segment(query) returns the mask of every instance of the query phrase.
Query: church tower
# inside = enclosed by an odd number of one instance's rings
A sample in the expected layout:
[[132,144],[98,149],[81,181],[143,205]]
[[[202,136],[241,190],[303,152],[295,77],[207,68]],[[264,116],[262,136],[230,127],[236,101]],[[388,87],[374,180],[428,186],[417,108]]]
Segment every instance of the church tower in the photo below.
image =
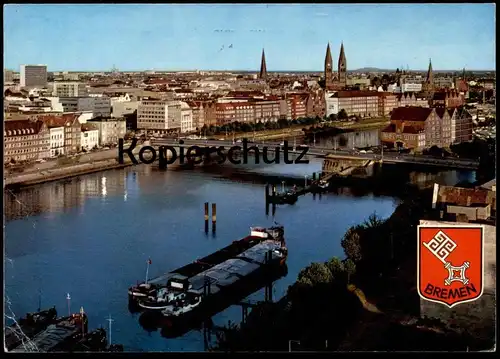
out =
[[343,43],[341,43],[341,45],[338,63],[338,79],[340,87],[346,87],[347,85],[347,70],[346,57],[345,55]]
[[333,80],[333,62],[329,43],[328,42],[326,53],[324,67],[325,88],[329,88],[332,86]]
[[267,80],[267,71],[265,55],[264,48],[262,51],[261,64],[259,76],[259,79],[266,80]]
[[433,96],[434,90],[434,80],[432,64],[431,59],[429,59],[429,65],[426,80],[423,87],[423,90],[429,98]]

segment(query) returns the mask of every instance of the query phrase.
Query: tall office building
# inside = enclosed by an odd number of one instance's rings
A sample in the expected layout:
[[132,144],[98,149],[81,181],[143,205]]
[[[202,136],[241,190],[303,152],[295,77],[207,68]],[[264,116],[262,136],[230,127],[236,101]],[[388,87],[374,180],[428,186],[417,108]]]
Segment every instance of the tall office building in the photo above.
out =
[[45,87],[47,84],[47,65],[20,65],[20,85],[23,87]]

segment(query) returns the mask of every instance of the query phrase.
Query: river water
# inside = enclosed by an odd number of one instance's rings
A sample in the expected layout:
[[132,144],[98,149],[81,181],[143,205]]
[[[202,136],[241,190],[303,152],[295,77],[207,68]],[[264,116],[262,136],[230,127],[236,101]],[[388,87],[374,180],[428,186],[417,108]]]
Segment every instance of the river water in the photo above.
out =
[[[119,170],[113,170],[25,189],[17,193],[5,191],[5,294],[10,304],[5,307],[6,312],[21,316],[30,311],[55,305],[61,315],[68,313],[67,292],[71,295],[70,310],[76,313],[82,306],[89,317],[89,329],[108,326],[106,319],[110,314],[114,320],[112,330],[112,343],[122,343],[127,351],[204,351],[202,332],[194,330],[178,339],[166,339],[158,332],[147,332],[139,325],[137,315],[130,314],[127,307],[127,287],[144,279],[148,257],[153,261],[148,274],[155,276],[190,262],[247,235],[251,226],[272,226],[274,220],[284,225],[287,244],[289,248],[288,275],[274,283],[273,298],[280,298],[295,280],[300,270],[314,261],[324,261],[334,256],[344,257],[340,242],[347,228],[363,221],[374,212],[385,218],[391,215],[398,202],[397,198],[368,196],[358,197],[350,195],[348,190],[315,198],[311,195],[302,196],[294,206],[278,207],[275,217],[266,216],[263,184],[238,182],[202,171],[160,171],[148,165],[141,165]],[[274,174],[305,175],[321,170],[321,162],[314,160],[308,165],[274,165],[248,166],[251,170]],[[217,233],[206,235],[203,226],[203,202],[217,203]],[[234,305],[213,318],[214,323],[220,325],[241,320],[241,309]],[[474,174],[448,171],[431,175],[441,182],[453,184]],[[262,300],[264,295],[262,290],[250,296],[252,300]]]

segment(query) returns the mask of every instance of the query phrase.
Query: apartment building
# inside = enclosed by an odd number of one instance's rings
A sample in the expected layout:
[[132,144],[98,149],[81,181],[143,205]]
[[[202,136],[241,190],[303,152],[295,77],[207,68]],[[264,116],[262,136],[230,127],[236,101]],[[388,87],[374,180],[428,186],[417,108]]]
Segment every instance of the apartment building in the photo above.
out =
[[280,117],[280,102],[279,98],[271,98],[267,99],[254,99],[250,101],[250,105],[253,106],[254,112],[254,121],[256,122],[261,121],[259,122],[277,121]]
[[463,108],[454,108],[448,109],[448,111],[452,120],[452,138],[452,143],[457,144],[459,143],[472,141],[473,137],[473,127],[472,116]]
[[91,124],[85,124],[81,125],[81,143],[82,149],[88,151],[99,146],[99,131],[97,127],[95,125]]
[[379,96],[377,91],[337,91],[326,98],[327,106],[327,117],[331,114],[338,114],[343,108],[347,113],[349,115],[356,115],[362,117],[374,117],[378,116],[379,110],[378,106],[379,104]]
[[18,162],[23,161],[31,161],[48,158],[50,155],[50,133],[48,127],[43,121],[25,119],[27,120],[10,120],[4,121],[4,163]]
[[96,116],[109,117],[111,114],[111,102],[109,98],[105,97],[51,97],[50,100],[53,111],[60,112],[92,112]]
[[435,111],[441,120],[441,127],[440,125],[441,132],[440,137],[441,135],[441,144],[447,147],[453,143],[453,137],[455,137],[453,133],[455,127],[452,123],[452,119],[448,110],[444,108],[436,108]]
[[397,107],[415,106],[420,107],[429,107],[429,101],[423,96],[419,93],[407,92],[399,94],[396,95]]
[[81,148],[81,126],[78,120],[79,115],[75,114],[51,115],[38,115],[36,116],[46,124],[48,128],[56,128],[60,127],[64,128],[64,136],[63,134],[64,142],[64,154],[67,155],[74,154],[80,152]]
[[87,96],[88,92],[84,83],[78,82],[53,82],[53,90],[52,94],[56,97],[80,97]]
[[47,65],[20,65],[20,87],[45,87],[47,84]]
[[307,117],[317,117],[324,118],[326,114],[326,104],[324,92],[323,90],[315,90],[310,93],[307,99],[306,108],[306,113]]
[[397,97],[395,94],[388,92],[378,92],[378,116],[382,116],[384,117],[389,116],[393,109],[398,107],[398,104]]
[[14,72],[12,70],[4,69],[4,84],[11,83],[15,82],[14,81]]
[[402,83],[400,87],[400,91],[401,93],[410,92],[418,92],[422,91],[422,83]]
[[193,112],[190,106],[185,102],[181,102],[181,130],[180,128],[181,133],[188,133],[193,131]]
[[[127,131],[126,127],[126,123],[125,119],[121,118],[120,119],[108,117],[98,117],[87,121],[87,124],[91,125],[98,130],[99,136],[99,146],[104,146],[108,145],[117,144],[119,139],[124,137]],[[80,130],[81,132],[81,125]]]
[[137,113],[137,125],[138,129],[148,131],[148,132],[159,133],[180,132],[181,128],[181,101],[172,101],[153,99],[144,99],[139,102]]
[[434,93],[431,101],[432,102],[432,106],[437,107],[441,107],[452,108],[459,107],[465,104],[465,100],[464,95],[455,90],[449,91],[442,91]]
[[455,82],[453,77],[438,77],[434,78],[434,85],[436,89],[453,89],[455,85]]
[[391,121],[389,125],[381,131],[381,142],[392,147],[420,150],[431,147],[435,145],[439,147],[448,147],[451,143],[451,118],[448,112],[440,112],[441,116],[432,108],[417,107],[402,107],[394,109],[391,116]]
[[190,107],[192,111],[192,126],[194,130],[198,129],[198,130],[202,128],[204,126],[205,122],[205,113],[203,103],[202,101],[190,101],[186,103],[190,106]]
[[219,126],[225,125],[234,122],[251,123],[255,123],[255,118],[254,109],[250,101],[241,101],[239,102],[219,102],[215,104],[215,109],[216,125]]
[[65,153],[64,148],[65,150],[65,142],[64,140],[65,128],[60,126],[55,125],[53,126],[48,126],[50,135],[50,157],[56,157],[60,155],[64,155]]
[[308,94],[287,94],[285,97],[285,101],[286,119],[290,120],[294,120],[307,117],[307,102]]
[[204,120],[204,126],[216,126],[217,124],[217,107],[215,102],[211,101],[208,101],[203,103]]

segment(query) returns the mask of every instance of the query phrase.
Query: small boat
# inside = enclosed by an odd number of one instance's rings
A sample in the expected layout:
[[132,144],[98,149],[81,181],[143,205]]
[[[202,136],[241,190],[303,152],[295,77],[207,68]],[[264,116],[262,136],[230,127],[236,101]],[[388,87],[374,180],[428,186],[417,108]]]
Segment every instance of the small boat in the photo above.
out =
[[49,309],[32,313],[28,313],[25,318],[20,318],[17,322],[5,328],[5,345],[8,351],[20,345],[22,341],[22,337],[19,334],[20,330],[27,337],[31,339],[37,334],[46,329],[51,324],[55,323],[57,320],[57,311],[55,307]]

